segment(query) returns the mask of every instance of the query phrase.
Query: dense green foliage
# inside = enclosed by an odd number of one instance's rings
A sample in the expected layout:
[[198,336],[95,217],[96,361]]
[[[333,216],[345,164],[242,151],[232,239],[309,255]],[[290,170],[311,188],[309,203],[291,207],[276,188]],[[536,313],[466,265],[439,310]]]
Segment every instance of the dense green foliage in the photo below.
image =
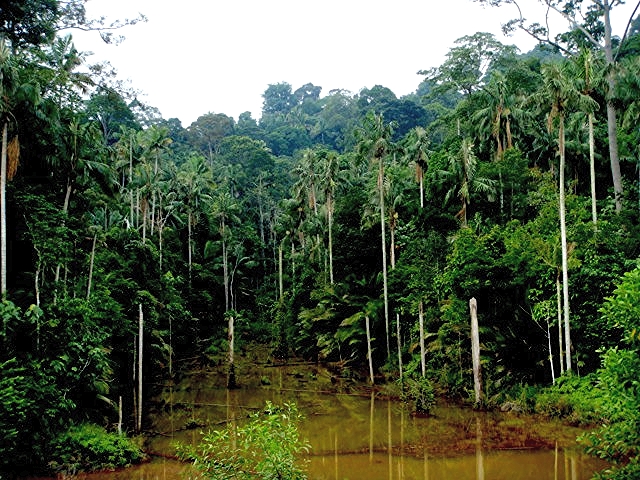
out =
[[[88,65],[69,37],[56,37],[60,26],[74,23],[99,28],[84,17],[83,2],[11,1],[0,13],[0,129],[7,134],[2,148],[7,170],[0,186],[6,214],[6,251],[1,251],[0,360],[0,469],[10,472],[47,467],[54,440],[73,426],[93,422],[115,431],[121,398],[124,429],[131,432],[145,423],[145,402],[155,385],[177,375],[186,358],[206,365],[210,357],[255,340],[273,345],[274,357],[293,355],[335,362],[356,373],[367,371],[369,347],[375,378],[398,378],[402,367],[410,365],[415,396],[428,410],[435,392],[467,400],[472,389],[469,298],[477,298],[485,397],[489,403],[522,385],[557,386],[538,397],[538,411],[596,422],[605,417],[611,424],[589,439],[591,450],[631,471],[637,466],[637,445],[624,436],[638,428],[638,291],[636,268],[640,242],[637,166],[640,161],[638,119],[638,30],[612,44],[616,60],[589,46],[579,29],[557,39],[554,51],[542,46],[524,54],[483,32],[459,38],[440,67],[427,69],[415,93],[399,98],[385,86],[322,94],[322,87],[309,83],[296,89],[286,83],[267,85],[261,118],[207,112],[186,128],[136,100],[104,66]],[[586,28],[600,39],[602,11],[591,10]],[[620,149],[617,164],[608,158],[613,134]],[[522,389],[527,409],[537,403]]]
[[295,404],[284,404],[281,408],[267,401],[263,411],[252,414],[248,423],[240,426],[230,423],[222,430],[214,430],[204,434],[202,440],[197,446],[179,445],[180,458],[191,461],[196,469],[207,479],[217,480],[234,479],[295,480],[303,480],[307,478],[297,455],[309,449],[298,433],[298,423],[301,417]]
[[53,470],[67,474],[73,474],[78,471],[87,471],[103,469],[111,469],[128,466],[141,460],[143,455],[139,447],[130,439],[116,433],[108,433],[104,428],[91,424],[82,424],[77,426],[73,426],[67,431],[57,436],[52,443],[50,466]]

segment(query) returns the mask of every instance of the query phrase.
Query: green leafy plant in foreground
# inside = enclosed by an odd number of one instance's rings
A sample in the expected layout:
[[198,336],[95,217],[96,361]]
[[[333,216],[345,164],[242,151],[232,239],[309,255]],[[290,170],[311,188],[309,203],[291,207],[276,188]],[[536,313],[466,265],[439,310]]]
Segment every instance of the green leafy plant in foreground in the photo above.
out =
[[603,318],[610,328],[622,331],[622,345],[609,349],[601,354],[602,365],[597,374],[597,387],[602,401],[599,411],[604,423],[601,427],[584,435],[581,439],[588,452],[610,462],[612,466],[598,475],[600,479],[623,480],[640,478],[640,389],[640,267],[625,275],[612,297],[608,298],[601,311]]
[[52,442],[52,458],[49,465],[52,470],[72,474],[78,471],[88,471],[110,469],[127,466],[140,461],[145,456],[137,444],[131,439],[123,435],[108,432],[101,426],[86,423],[70,427],[66,432],[57,436]]
[[216,480],[235,479],[294,480],[303,480],[307,478],[303,466],[297,458],[298,454],[308,452],[310,446],[299,436],[298,425],[301,415],[293,403],[285,404],[281,407],[266,401],[265,409],[252,415],[247,425],[236,427],[230,422],[224,430],[212,430],[205,434],[199,444],[195,446],[181,444],[177,446],[179,456],[184,460],[191,461],[204,478]]

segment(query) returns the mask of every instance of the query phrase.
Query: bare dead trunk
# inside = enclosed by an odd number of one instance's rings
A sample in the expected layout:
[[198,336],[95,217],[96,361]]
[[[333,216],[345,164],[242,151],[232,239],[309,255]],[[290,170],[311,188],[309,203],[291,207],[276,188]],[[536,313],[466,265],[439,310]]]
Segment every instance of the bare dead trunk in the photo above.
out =
[[370,319],[368,315],[366,315],[365,318],[366,334],[367,342],[369,370],[370,376],[370,381],[373,386],[374,382],[375,384],[374,379],[373,363],[372,356],[371,340],[370,327]]
[[477,407],[482,404],[482,376],[480,360],[480,352],[479,331],[477,315],[477,302],[475,298],[471,298],[469,303],[471,315],[471,329],[472,351],[472,358],[474,382],[474,387],[475,399],[474,403]]

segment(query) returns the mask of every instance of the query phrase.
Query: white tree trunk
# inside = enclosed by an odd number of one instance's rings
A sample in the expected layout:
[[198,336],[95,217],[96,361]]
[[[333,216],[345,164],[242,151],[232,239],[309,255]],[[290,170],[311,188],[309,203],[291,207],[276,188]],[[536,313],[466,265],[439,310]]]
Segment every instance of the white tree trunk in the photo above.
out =
[[476,405],[482,405],[482,376],[480,360],[480,352],[479,331],[477,315],[477,302],[475,298],[471,298],[469,302],[471,317],[471,330],[472,352],[472,358],[474,382],[475,402]]
[[143,388],[142,365],[143,367],[143,332],[144,320],[142,304],[139,304],[139,321],[138,344],[138,393],[137,391],[138,404],[136,424],[136,428],[137,432],[140,432],[142,428],[142,410]]
[[589,141],[590,163],[590,179],[591,193],[592,215],[592,220],[595,226],[597,223],[597,206],[596,189],[595,166],[595,157],[594,124],[594,118],[591,112],[588,117]]
[[387,266],[386,243],[385,217],[384,198],[384,176],[383,159],[379,158],[380,164],[378,178],[378,183],[380,207],[381,242],[383,277],[383,292],[384,306],[385,322],[386,338],[387,358],[390,358],[390,343],[389,320],[388,284]]
[[426,363],[425,342],[424,319],[424,305],[422,300],[420,300],[419,305],[419,319],[420,341],[421,369],[423,379],[426,375]]
[[332,232],[333,216],[333,200],[331,195],[329,194],[327,201],[327,208],[328,230],[328,246],[329,264],[330,282],[333,286],[334,282],[333,259],[333,236]]
[[1,158],[0,165],[0,254],[0,292],[2,300],[6,299],[7,287],[7,248],[6,215],[6,186],[7,164],[8,132],[8,125],[6,120],[3,125],[2,136]]
[[569,307],[568,262],[567,234],[566,229],[565,171],[564,124],[563,118],[560,119],[559,134],[560,165],[559,178],[559,206],[562,258],[562,276],[563,298],[564,328],[565,326],[565,349],[566,367],[568,373],[572,370],[571,359],[570,322]]
[[548,348],[549,358],[551,375],[552,377],[552,384],[555,384],[555,373],[553,361],[552,347],[551,338],[551,334],[549,318],[548,315],[546,319],[547,324],[547,328]]
[[278,274],[279,294],[279,298],[282,302],[284,293],[283,280],[283,246],[281,241],[278,250],[278,267],[279,269]]
[[365,318],[366,333],[367,343],[368,355],[367,353],[369,366],[370,380],[372,385],[375,383],[374,380],[373,362],[372,357],[371,341],[370,328],[370,319],[368,315],[366,315]]
[[97,238],[97,231],[94,235],[90,257],[90,261],[88,278],[86,299],[88,300],[90,299],[92,283],[92,279],[94,263],[95,254]]
[[228,370],[228,377],[227,388],[232,389],[236,388],[235,366],[234,363],[234,338],[235,334],[234,329],[234,320],[235,320],[233,315],[228,315],[228,334],[229,352],[228,363],[229,361]]
[[398,351],[397,353],[398,359],[399,377],[401,384],[403,380],[403,373],[402,354],[401,333],[400,318],[400,314],[396,312],[396,324],[397,346]]
[[564,361],[564,354],[563,356],[564,348],[563,344],[562,323],[562,287],[559,275],[558,273],[556,276],[556,288],[557,310],[558,337],[559,347],[559,362],[561,375],[563,375],[565,370]]

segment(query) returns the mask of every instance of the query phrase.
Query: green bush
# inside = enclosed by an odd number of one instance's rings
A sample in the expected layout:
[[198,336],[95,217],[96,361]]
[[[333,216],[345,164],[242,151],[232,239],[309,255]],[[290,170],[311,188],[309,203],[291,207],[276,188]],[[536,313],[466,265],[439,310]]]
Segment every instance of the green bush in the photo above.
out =
[[420,415],[430,415],[436,403],[435,390],[432,383],[428,378],[420,376],[412,378],[407,378],[405,382],[405,387],[403,397],[404,401],[409,401],[414,403],[415,412]]
[[207,432],[197,446],[178,444],[177,449],[180,457],[191,462],[206,478],[216,480],[236,479],[303,480],[307,478],[303,470],[298,464],[296,456],[310,448],[299,436],[297,426],[301,416],[294,404],[285,404],[281,408],[268,401],[263,411],[251,415],[251,419],[246,425],[236,428],[229,424],[226,429]]
[[77,471],[88,471],[114,468],[127,466],[142,460],[144,455],[140,448],[136,445],[134,441],[126,436],[108,432],[100,426],[87,423],[73,426],[65,432],[57,436],[52,442],[52,453],[49,465],[52,470],[58,472],[73,473]]
[[584,377],[569,375],[557,379],[556,384],[542,391],[537,397],[535,407],[535,412],[552,418],[559,418],[576,425],[588,425],[600,421],[599,409],[601,404],[600,394],[595,377],[591,375]]

